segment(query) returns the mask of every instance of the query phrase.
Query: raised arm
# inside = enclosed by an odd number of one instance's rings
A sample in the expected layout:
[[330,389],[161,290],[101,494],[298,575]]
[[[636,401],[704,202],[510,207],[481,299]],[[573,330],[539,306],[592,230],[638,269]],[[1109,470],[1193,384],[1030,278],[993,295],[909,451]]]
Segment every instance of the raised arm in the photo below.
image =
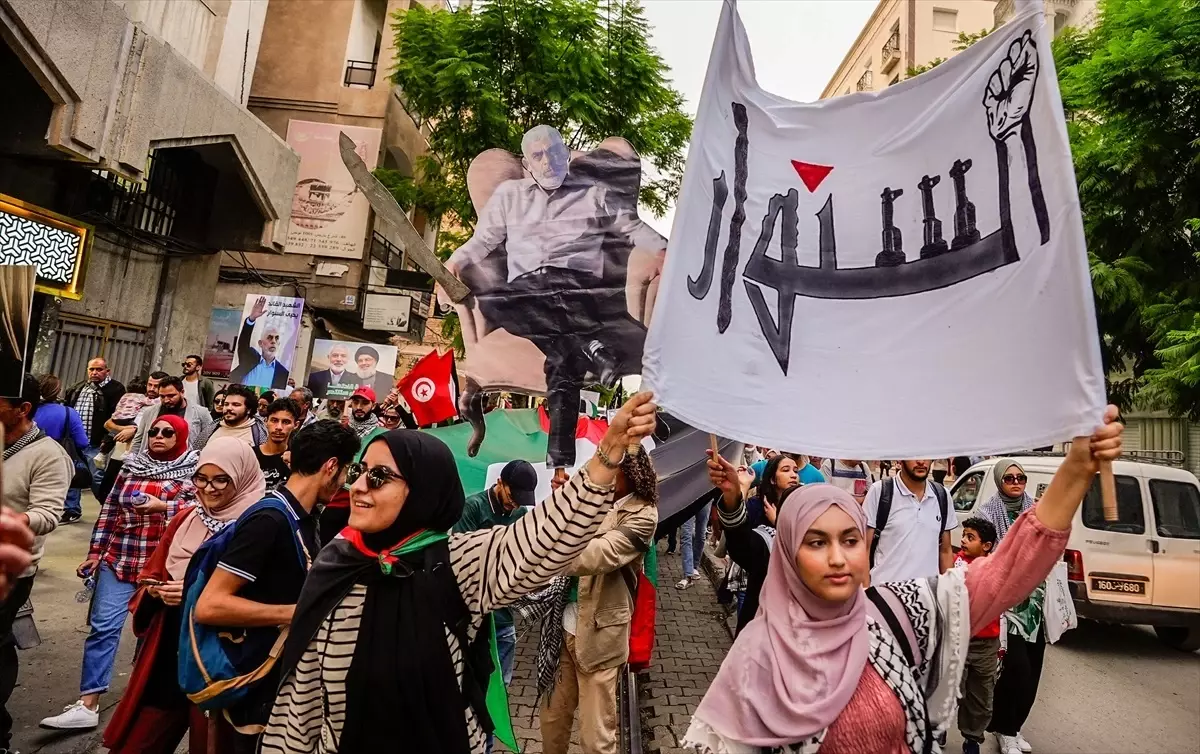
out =
[[1121,454],[1123,425],[1116,421],[1117,409],[1110,405],[1104,418],[1105,424],[1090,437],[1075,437],[1068,453],[1038,504],[1018,517],[992,556],[973,562],[966,574],[973,634],[995,619],[1006,610],[1027,597],[1048,575],[1065,550],[1073,518],[1102,462],[1115,460]]
[[[765,572],[770,552],[765,540],[749,527],[745,498],[754,476],[748,472],[742,473],[727,460],[709,450],[708,464],[710,479],[722,493],[718,513],[725,535],[727,550],[734,562],[749,572]],[[775,508],[764,497],[763,504],[764,513],[770,523],[774,523]]]
[[451,537],[452,560],[464,599],[474,613],[487,613],[543,586],[554,577],[566,572],[585,549],[611,507],[617,468],[627,446],[639,444],[655,427],[657,410],[650,393],[641,393],[629,400],[613,420],[595,455],[566,483],[552,493],[550,497],[511,525]]

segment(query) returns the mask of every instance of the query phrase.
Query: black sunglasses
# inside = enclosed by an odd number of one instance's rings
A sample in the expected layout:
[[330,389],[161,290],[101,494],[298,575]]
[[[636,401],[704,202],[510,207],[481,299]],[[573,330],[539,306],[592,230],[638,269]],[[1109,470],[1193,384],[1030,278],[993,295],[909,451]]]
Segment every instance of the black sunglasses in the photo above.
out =
[[1001,480],[1006,484],[1016,484],[1018,483],[1023,484],[1027,482],[1027,476],[1022,474],[1020,475],[1004,475]]
[[168,439],[174,437],[176,433],[174,429],[169,427],[153,427],[148,430],[147,435],[152,438],[157,437],[161,434],[163,437]]
[[384,486],[388,481],[403,481],[405,477],[384,466],[376,466],[368,468],[366,464],[361,462],[348,464],[346,479],[347,484],[352,485],[362,476],[366,474],[368,489],[378,489]]

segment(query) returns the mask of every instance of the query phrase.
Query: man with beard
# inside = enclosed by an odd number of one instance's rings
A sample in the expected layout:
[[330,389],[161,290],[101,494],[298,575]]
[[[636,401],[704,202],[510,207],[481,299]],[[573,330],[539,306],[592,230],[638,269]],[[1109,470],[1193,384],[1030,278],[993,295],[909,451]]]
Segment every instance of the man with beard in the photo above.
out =
[[379,421],[374,411],[376,404],[376,393],[371,387],[364,385],[356,389],[350,400],[351,414],[348,425],[360,439],[364,438],[373,431],[379,427]]
[[134,453],[140,451],[144,446],[147,431],[161,415],[174,415],[183,418],[189,425],[189,433],[192,438],[203,432],[210,422],[208,410],[201,405],[190,403],[185,397],[183,380],[176,376],[166,376],[160,380],[157,387],[158,403],[147,406],[140,412],[136,422],[136,429],[129,452]]
[[[206,625],[246,630],[247,646],[263,647],[262,656],[244,656],[245,673],[263,664],[280,627],[290,624],[308,569],[298,561],[292,523],[275,508],[264,508],[245,512],[195,606],[195,620]],[[345,483],[346,468],[359,451],[359,440],[352,431],[334,422],[320,421],[295,433],[290,445],[291,475],[285,483],[268,495],[283,499],[297,525],[310,564],[318,555],[315,508],[328,503]],[[239,727],[265,724],[279,684],[278,672],[273,671],[249,689],[246,697],[228,710],[232,722]],[[256,751],[257,736],[238,735],[231,751],[237,754]]]
[[252,447],[262,444],[267,438],[266,428],[256,411],[257,403],[257,395],[245,385],[234,385],[227,386],[224,404],[224,410],[222,418],[206,427],[198,437],[195,447],[202,450],[212,438],[225,436],[230,436],[240,439]]
[[[651,251],[666,251],[666,240],[637,217],[636,184],[581,175],[568,176],[571,154],[557,129],[541,124],[528,131],[522,139],[523,165],[530,177],[500,183],[480,214],[473,236],[452,254],[445,267],[456,275],[502,248],[506,256],[506,284],[475,298],[490,325],[531,341],[545,356],[544,367],[550,423],[548,464],[556,468],[556,479],[566,481],[565,468],[574,465],[579,396],[583,380],[591,371],[606,388],[615,385],[622,362],[640,358],[647,329],[628,313],[624,276],[606,275],[606,243],[609,239]],[[606,178],[619,172],[609,166],[617,161],[613,154],[613,162],[598,164],[595,170]]]
[[358,371],[358,380],[361,385],[372,387],[376,396],[387,395],[395,386],[395,380],[392,375],[376,372],[379,359],[379,354],[376,348],[365,345],[358,348],[355,355],[355,359]]
[[288,440],[298,425],[299,409],[295,402],[289,399],[277,399],[266,408],[266,418],[267,440],[254,448],[255,453],[268,490],[273,490],[286,481],[290,474],[289,466],[284,462],[284,454],[288,447]]
[[871,486],[863,506],[868,526],[867,537],[870,559],[872,584],[931,578],[953,566],[953,554],[950,542],[950,531],[958,526],[958,521],[949,505],[949,495],[943,486],[929,478],[931,465],[930,460],[902,460],[898,477],[882,479]]
[[186,357],[181,364],[185,397],[190,405],[199,405],[211,410],[216,390],[215,385],[212,380],[202,377],[201,372],[203,361],[202,356],[193,354]]
[[[267,297],[260,296],[252,307],[251,314],[244,322],[236,346],[238,365],[229,375],[230,382],[245,385],[265,388],[282,389],[287,387],[289,372],[277,359],[282,334],[277,327],[269,326],[264,329],[258,343],[259,349],[254,349],[250,344],[256,322],[267,310]],[[256,405],[253,400],[250,405]]]
[[[315,396],[324,398],[328,396],[328,390],[330,386],[344,385],[350,387],[361,384],[360,377],[345,368],[349,358],[348,348],[343,343],[334,343],[328,350],[327,358],[329,365],[327,369],[315,372],[309,375],[307,386]],[[347,387],[347,392],[336,393],[344,397],[349,391]]]

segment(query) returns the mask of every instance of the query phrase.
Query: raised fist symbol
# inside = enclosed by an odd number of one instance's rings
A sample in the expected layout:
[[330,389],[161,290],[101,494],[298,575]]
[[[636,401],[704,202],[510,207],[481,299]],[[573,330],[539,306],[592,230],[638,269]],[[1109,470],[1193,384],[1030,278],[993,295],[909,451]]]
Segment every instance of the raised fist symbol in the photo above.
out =
[[983,99],[990,135],[998,141],[1004,141],[1015,133],[1027,117],[1030,109],[1039,68],[1039,61],[1036,46],[1030,31],[1026,30],[1023,35],[1011,43],[1005,57],[990,78]]

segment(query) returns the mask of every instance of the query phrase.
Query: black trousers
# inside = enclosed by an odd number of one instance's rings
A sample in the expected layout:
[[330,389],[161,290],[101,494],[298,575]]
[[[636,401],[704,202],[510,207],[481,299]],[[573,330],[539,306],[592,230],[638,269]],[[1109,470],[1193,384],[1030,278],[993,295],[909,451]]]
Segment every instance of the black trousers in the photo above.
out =
[[1035,701],[1042,671],[1046,642],[1043,626],[1036,642],[1029,642],[1014,634],[1009,633],[1002,671],[994,688],[992,716],[987,731],[1009,736],[1015,736],[1025,723]]
[[617,360],[626,363],[635,357],[639,363],[647,329],[628,314],[624,288],[605,287],[599,278],[584,272],[554,267],[547,267],[521,276],[503,288],[478,298],[481,311],[489,323],[514,335],[528,339],[544,354],[548,412],[551,426],[548,443],[548,464],[553,467],[568,467],[575,464],[575,431],[579,410],[580,390],[593,362],[586,349],[596,340]]
[[8,598],[0,606],[0,748],[6,749],[10,747],[13,724],[13,720],[7,709],[7,703],[15,687],[18,675],[18,660],[16,644],[12,629],[16,614],[30,596],[34,576],[17,579]]

